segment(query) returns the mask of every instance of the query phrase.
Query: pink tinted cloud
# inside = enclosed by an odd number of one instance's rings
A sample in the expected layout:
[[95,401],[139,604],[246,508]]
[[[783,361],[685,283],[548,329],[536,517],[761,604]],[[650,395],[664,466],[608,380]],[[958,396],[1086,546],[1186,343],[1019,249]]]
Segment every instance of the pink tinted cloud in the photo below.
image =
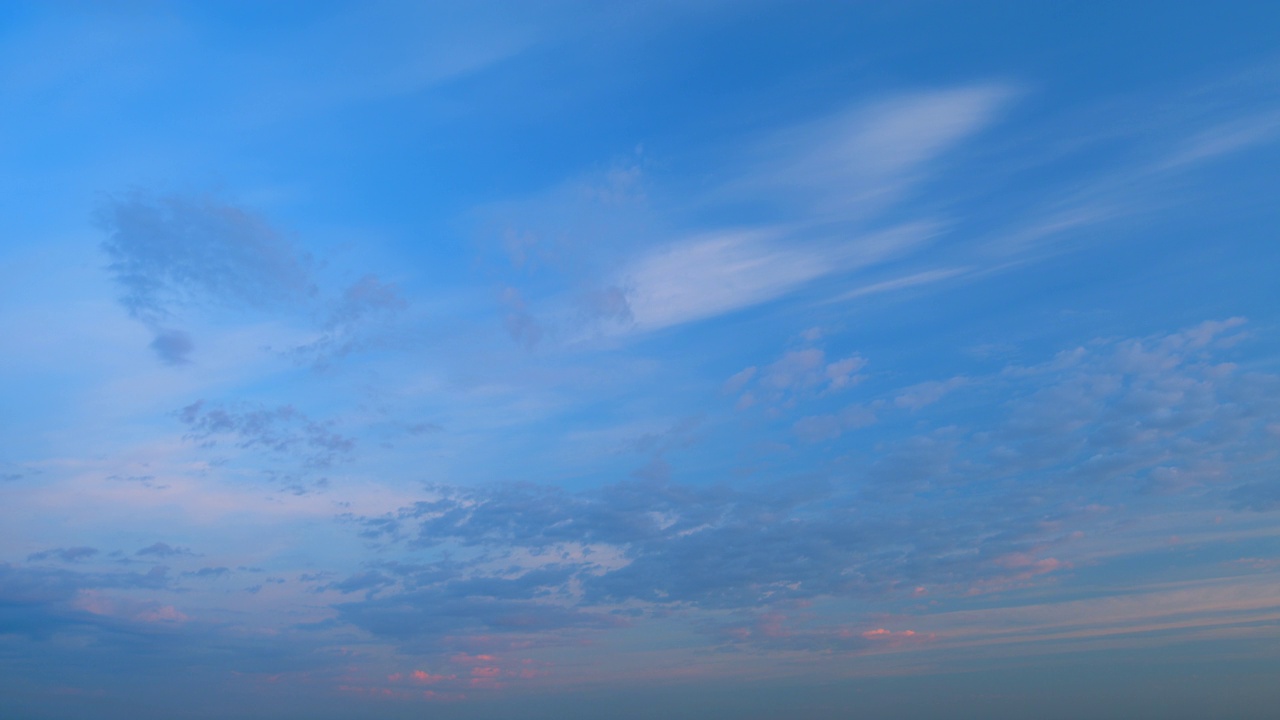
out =
[[457,653],[450,657],[450,662],[455,664],[464,665],[482,665],[492,663],[496,661],[497,657],[493,655],[485,654],[471,655],[462,651],[462,653]]
[[767,638],[783,638],[792,636],[792,632],[784,626],[786,620],[785,616],[780,613],[769,613],[760,617],[757,627],[759,634]]
[[1072,567],[1071,563],[1052,558],[1037,558],[1033,553],[1016,552],[1003,555],[994,559],[994,564],[1005,570],[1010,572],[1004,575],[979,581],[969,588],[968,594],[973,595],[1010,589],[1027,584],[1039,577]]
[[154,623],[181,623],[190,620],[188,616],[181,612],[171,605],[165,605],[147,609],[135,615],[135,619],[143,622]]
[[454,680],[458,677],[455,675],[433,674],[420,670],[414,670],[411,674],[411,678],[415,683],[424,684],[433,684],[450,680]]
[[933,641],[937,636],[933,633],[922,633],[912,630],[905,630],[895,631],[881,627],[859,633],[860,637],[872,643],[873,647],[879,649],[900,647]]

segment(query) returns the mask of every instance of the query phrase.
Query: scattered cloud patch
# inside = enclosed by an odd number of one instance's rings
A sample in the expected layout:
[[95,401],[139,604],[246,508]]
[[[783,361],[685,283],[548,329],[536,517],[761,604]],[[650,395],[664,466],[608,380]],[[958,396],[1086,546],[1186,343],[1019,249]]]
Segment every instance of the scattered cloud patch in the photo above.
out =
[[374,274],[366,274],[344,290],[340,298],[327,313],[319,339],[294,348],[289,352],[295,359],[307,361],[317,368],[325,368],[338,359],[345,357],[374,343],[376,328],[389,326],[409,305],[395,284],[382,281]]
[[151,348],[162,361],[170,365],[183,365],[190,362],[190,356],[194,348],[194,344],[189,334],[182,330],[159,328],[155,332],[155,337],[150,344]]
[[912,386],[906,389],[894,398],[894,404],[899,407],[915,411],[939,401],[946,395],[969,382],[969,378],[958,376],[945,381],[930,381]]
[[335,433],[331,428],[331,424],[312,420],[291,406],[286,405],[271,409],[229,409],[218,404],[208,405],[202,400],[185,407],[179,412],[178,418],[188,429],[187,437],[206,446],[214,446],[221,438],[228,438],[239,448],[258,448],[295,457],[308,468],[322,468],[349,457],[355,448],[355,439]]
[[312,259],[259,215],[208,195],[154,197],[139,191],[109,199],[98,209],[97,221],[107,235],[102,246],[108,257],[110,271],[122,291],[120,301],[131,316],[147,325],[156,334],[151,346],[161,360],[169,364],[185,364],[194,346],[188,334],[170,324],[193,307],[223,307],[265,309],[307,298],[317,291],[311,276]]
[[741,410],[763,401],[773,405],[793,406],[800,400],[847,390],[863,381],[866,376],[860,373],[868,364],[868,359],[857,354],[831,360],[821,348],[809,347],[785,352],[780,359],[762,368],[751,366],[731,376],[723,385],[724,392],[732,394],[740,393],[738,404]]
[[189,548],[183,547],[175,547],[163,542],[158,542],[137,550],[134,554],[139,557],[150,556],[165,558],[184,556],[194,556],[195,554]]
[[754,151],[759,163],[737,186],[738,191],[751,194],[764,193],[784,197],[821,216],[858,217],[877,212],[896,201],[927,172],[929,166],[963,140],[992,124],[1016,93],[1006,85],[986,84],[907,93],[852,107],[821,119],[783,130]]
[[35,553],[28,556],[27,561],[37,561],[54,558],[69,563],[81,561],[97,555],[99,551],[95,548],[84,546],[76,546],[67,548],[55,548]]

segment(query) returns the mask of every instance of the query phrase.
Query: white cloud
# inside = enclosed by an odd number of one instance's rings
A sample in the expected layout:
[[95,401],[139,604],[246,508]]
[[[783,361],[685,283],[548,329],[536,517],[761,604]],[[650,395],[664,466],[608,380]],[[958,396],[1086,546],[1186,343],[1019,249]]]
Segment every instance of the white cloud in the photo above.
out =
[[913,223],[839,243],[816,243],[785,239],[779,230],[746,230],[718,232],[674,243],[640,258],[617,284],[629,288],[628,299],[636,329],[652,330],[715,316],[770,301],[791,292],[809,282],[829,274],[846,272],[882,261],[905,252],[927,240],[936,230],[930,223]]
[[833,298],[829,302],[838,302],[856,298],[945,280],[968,272],[969,268],[946,268],[941,269],[925,271],[881,282],[859,287]]
[[736,188],[747,193],[765,191],[801,198],[814,209],[824,213],[864,215],[897,199],[912,181],[919,179],[924,166],[955,145],[990,124],[1013,94],[1012,88],[996,83],[903,94],[874,103],[861,105],[819,120],[795,126],[775,135],[758,150],[761,161]]
[[1159,170],[1168,170],[1191,164],[1209,161],[1257,145],[1273,141],[1280,132],[1280,112],[1268,112],[1223,123],[1189,138],[1159,166]]
[[730,377],[724,384],[723,388],[724,392],[730,394],[739,392],[755,375],[758,369],[756,366],[750,366]]
[[768,242],[766,233],[758,231],[728,231],[696,238],[666,247],[641,259],[628,273],[631,286],[630,304],[636,325],[642,328],[655,329],[709,317],[752,305],[777,297],[829,271],[819,253],[785,249]]
[[915,411],[939,401],[945,395],[969,382],[969,378],[958,376],[945,381],[929,381],[909,387],[895,398],[895,403],[898,407],[905,408]]

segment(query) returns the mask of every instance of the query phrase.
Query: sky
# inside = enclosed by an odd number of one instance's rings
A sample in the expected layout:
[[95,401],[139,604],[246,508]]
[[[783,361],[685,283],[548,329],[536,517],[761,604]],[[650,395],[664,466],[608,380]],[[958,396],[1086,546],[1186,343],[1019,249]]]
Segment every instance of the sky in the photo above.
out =
[[18,718],[1127,718],[1270,717],[1280,694],[1280,207],[1280,7],[1268,2],[487,2],[4,2],[0,16],[0,716]]

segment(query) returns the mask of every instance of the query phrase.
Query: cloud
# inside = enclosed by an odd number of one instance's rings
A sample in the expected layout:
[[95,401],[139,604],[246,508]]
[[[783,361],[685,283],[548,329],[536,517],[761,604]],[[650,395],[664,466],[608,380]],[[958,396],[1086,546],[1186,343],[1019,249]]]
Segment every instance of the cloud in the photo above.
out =
[[[135,682],[139,672],[146,674],[148,688],[157,681],[166,682],[217,666],[227,673],[322,668],[333,661],[313,653],[315,646],[306,636],[273,633],[269,642],[249,634],[230,633],[192,618],[170,602],[156,598],[176,591],[162,567],[144,573],[84,572],[0,563],[0,643],[21,656],[22,672],[83,688],[107,681],[127,695],[143,691]],[[77,663],[68,665],[63,642],[75,642]],[[7,671],[16,673],[15,665],[7,663]],[[129,663],[119,662],[122,657],[131,658]]]
[[47,559],[53,557],[61,560],[65,562],[76,562],[97,555],[99,551],[95,548],[83,546],[77,546],[68,548],[56,548],[35,553],[28,556],[28,561],[35,561]]
[[839,241],[803,241],[789,236],[781,229],[727,230],[685,239],[643,254],[622,272],[617,286],[627,288],[627,301],[636,330],[654,330],[727,313],[777,299],[818,278],[871,265],[901,254],[922,243],[937,232],[931,223],[913,223],[874,233],[861,233],[851,239]]
[[1236,509],[1263,512],[1269,512],[1280,510],[1280,483],[1273,482],[1261,482],[1247,483],[1239,486],[1232,491],[1230,496]]
[[[722,390],[727,393],[744,393],[739,397],[738,408],[745,409],[761,401],[777,405],[793,406],[801,400],[844,391],[863,381],[866,377],[858,372],[867,366],[868,360],[857,353],[836,359],[828,359],[824,350],[813,346],[785,352],[778,360],[762,368],[751,366],[737,373],[725,382]],[[860,411],[851,408],[847,414],[856,427],[859,421],[853,417],[860,415]]]
[[340,302],[330,315],[327,326],[331,328],[350,326],[372,314],[391,313],[404,309],[408,305],[394,284],[382,282],[374,274],[367,274],[346,289]]
[[749,648],[757,652],[784,651],[799,651],[824,654],[857,652],[875,648],[928,642],[934,638],[911,630],[891,630],[881,627],[823,624],[801,613],[772,612],[746,614],[746,618],[717,623],[710,623],[703,629],[725,648]]
[[153,604],[153,605],[139,612],[134,616],[137,620],[148,623],[179,623],[186,622],[190,618],[183,613],[179,611],[172,605],[165,605]]
[[757,366],[750,366],[735,374],[726,380],[723,386],[723,391],[728,394],[735,394],[742,390],[752,379],[758,371]]
[[[1014,93],[1006,86],[991,84],[905,94],[848,109],[813,122],[801,123],[740,149],[722,172],[740,179],[707,191],[700,201],[709,206],[741,203],[780,208],[779,222],[673,233],[662,229],[668,240],[656,244],[642,230],[655,225],[647,197],[634,191],[640,169],[608,174],[604,187],[622,184],[623,192],[586,192],[600,183],[580,183],[554,193],[541,204],[573,209],[550,213],[543,207],[525,209],[532,221],[556,225],[538,232],[514,231],[508,222],[502,237],[514,263],[522,270],[536,253],[546,254],[546,237],[572,236],[575,247],[558,249],[557,257],[571,283],[579,287],[579,309],[606,333],[648,332],[719,316],[779,299],[825,277],[851,273],[907,254],[940,232],[937,223],[921,220],[874,228],[868,221],[904,197],[907,189],[931,172],[931,166],[946,151],[992,122]],[[512,288],[503,300],[509,309],[504,322],[510,334],[526,347],[536,345],[549,325],[529,310],[545,298],[524,296]],[[590,221],[591,232],[584,234],[584,216],[593,218],[620,203],[627,206],[629,220]],[[918,284],[961,272],[941,269],[903,282]]]
[[758,384],[778,392],[793,392],[823,388],[827,390],[841,390],[857,382],[858,376],[854,374],[867,364],[866,358],[854,355],[828,363],[824,351],[816,348],[786,352],[783,357],[764,369]]
[[151,348],[162,361],[170,365],[182,365],[189,362],[194,345],[188,333],[182,330],[158,328],[155,332],[155,337],[150,344]]
[[[1216,358],[1232,348],[1242,321],[1232,319],[1151,337],[1099,340],[1034,367],[1011,367],[993,375],[918,384],[889,394],[904,401],[799,418],[791,429],[805,440],[820,441],[880,420],[876,416],[925,408],[946,392],[995,392],[1008,399],[974,428],[928,427],[920,420],[881,430],[865,462],[844,461],[831,479],[789,477],[762,481],[676,483],[664,473],[576,492],[545,485],[517,483],[481,488],[431,485],[429,497],[384,517],[353,518],[369,536],[421,551],[430,547],[452,559],[449,564],[398,570],[403,590],[383,582],[377,599],[342,606],[342,619],[387,637],[403,626],[424,637],[466,631],[503,633],[605,628],[597,616],[604,607],[629,606],[644,614],[675,608],[753,613],[807,602],[918,596],[924,587],[932,598],[1002,593],[1057,581],[1081,565],[1079,539],[1094,534],[1124,536],[1097,507],[1117,498],[1133,510],[1155,501],[1152,488],[1160,484],[1189,507],[1272,509],[1270,446],[1280,409],[1278,377],[1244,372]],[[854,651],[869,644],[915,642],[922,638],[888,626],[777,625],[768,633],[758,624],[751,632],[762,647]],[[826,388],[833,380],[825,354],[812,348],[793,351],[740,381],[790,392]],[[1202,470],[1225,461],[1240,474],[1236,478]],[[1106,552],[1126,552],[1120,540]]]
[[585,320],[626,325],[633,321],[634,317],[626,289],[615,285],[609,285],[604,287],[590,290],[583,295],[579,303],[585,313]]
[[316,368],[325,368],[335,360],[349,355],[376,341],[371,335],[377,327],[388,325],[409,306],[395,284],[382,281],[374,274],[366,274],[346,288],[337,302],[329,309],[319,339],[293,348],[289,354],[295,358],[309,362]]
[[111,261],[109,268],[124,291],[121,301],[134,317],[149,321],[168,317],[174,310],[194,302],[215,302],[260,307],[311,294],[310,259],[259,216],[208,196],[152,198],[140,192],[111,199],[99,210],[99,221],[108,236],[102,245]]
[[759,232],[727,232],[688,240],[644,257],[626,272],[626,282],[633,287],[627,300],[637,327],[655,329],[712,316],[773,299],[810,280],[830,272],[829,267],[819,252],[799,252],[774,246]]
[[350,594],[355,592],[366,591],[370,597],[375,594],[377,590],[385,586],[394,584],[395,580],[377,571],[371,571],[353,575],[341,581],[330,583],[320,588],[336,590],[343,594]]
[[528,310],[522,295],[515,288],[509,287],[503,290],[501,297],[503,303],[508,309],[504,319],[504,327],[511,338],[527,349],[534,349],[542,339],[545,331],[542,325]]
[[55,633],[83,627],[98,627],[111,628],[114,624],[110,618],[95,617],[106,613],[95,612],[90,600],[98,595],[97,591],[108,589],[139,590],[156,590],[168,587],[169,581],[165,568],[154,568],[146,573],[96,572],[81,572],[43,567],[23,567],[0,562],[0,637],[14,634],[37,638],[47,638]]
[[947,268],[921,272],[856,288],[831,298],[828,302],[840,302],[870,295],[888,292],[937,282],[962,275],[969,272],[969,268]]
[[907,388],[894,399],[894,403],[899,407],[915,411],[937,402],[946,395],[969,382],[968,378],[957,376],[945,381],[929,381]]
[[135,552],[135,556],[154,556],[162,558],[166,558],[180,556],[193,556],[194,554],[189,548],[181,547],[175,547],[163,542],[157,542],[149,546],[140,549]]
[[848,431],[874,425],[878,420],[876,413],[868,407],[857,405],[851,405],[836,413],[805,416],[795,421],[792,426],[793,432],[804,441],[812,443],[836,439]]
[[291,406],[280,406],[273,409],[229,409],[220,405],[208,405],[202,400],[185,407],[179,412],[179,420],[188,427],[187,437],[208,446],[216,445],[219,438],[231,438],[238,448],[262,448],[272,452],[297,458],[307,468],[320,468],[349,457],[355,448],[355,440],[330,430],[330,424],[312,420]]
[[623,623],[607,614],[588,612],[556,603],[531,599],[529,595],[535,584],[522,584],[526,589],[515,594],[517,599],[496,597],[485,588],[453,582],[439,587],[415,590],[361,601],[336,605],[340,620],[359,627],[377,636],[401,644],[418,645],[437,642],[446,636],[501,633],[527,637],[568,630],[611,628]]
[[312,260],[259,215],[209,196],[168,196],[156,198],[137,191],[122,197],[111,197],[98,211],[97,220],[107,236],[102,245],[110,261],[108,267],[123,292],[119,300],[131,316],[143,322],[157,334],[151,346],[164,361],[172,364],[184,362],[192,346],[184,332],[164,325],[192,306],[230,307],[264,309],[308,297],[316,292],[311,276]]
[[1280,112],[1266,112],[1246,116],[1222,123],[1184,140],[1176,150],[1170,154],[1160,166],[1160,170],[1168,170],[1187,165],[1205,162],[1258,145],[1274,141],[1280,133]]
[[987,84],[907,93],[855,106],[816,121],[806,122],[779,132],[755,149],[756,165],[748,170],[744,179],[731,186],[736,192],[773,199],[785,197],[811,214],[827,217],[867,216],[900,199],[911,184],[920,179],[929,165],[960,142],[991,124],[1014,95],[1013,89],[1005,85]]

